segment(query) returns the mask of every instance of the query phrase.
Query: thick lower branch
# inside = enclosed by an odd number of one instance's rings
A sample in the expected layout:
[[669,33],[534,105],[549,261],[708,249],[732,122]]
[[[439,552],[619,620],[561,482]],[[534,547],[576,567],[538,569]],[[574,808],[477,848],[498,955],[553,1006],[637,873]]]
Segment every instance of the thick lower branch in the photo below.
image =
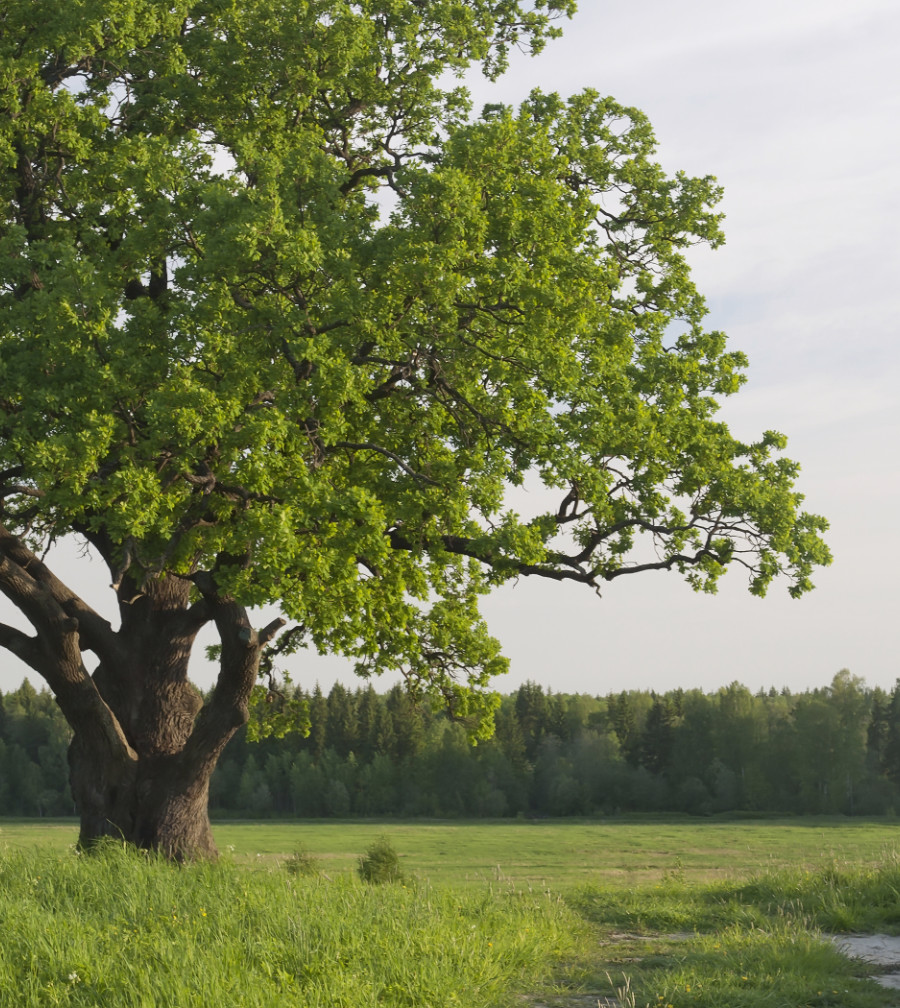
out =
[[231,737],[248,720],[250,696],[259,674],[261,656],[265,647],[287,622],[277,618],[261,631],[254,629],[244,607],[232,599],[218,594],[213,574],[200,571],[193,579],[204,598],[216,624],[221,644],[219,674],[211,696],[197,717],[193,731],[185,746],[184,757],[192,764],[208,763],[212,766]]
[[[557,581],[572,581],[597,588],[599,581],[610,581],[621,576],[652,570],[669,570],[679,565],[695,567],[710,558],[717,558],[716,552],[709,547],[709,542],[693,554],[676,553],[658,561],[623,566],[610,570],[603,570],[601,566],[584,567],[591,558],[590,549],[573,556],[556,553],[549,554],[547,563],[539,564],[527,563],[505,554],[498,555],[481,548],[474,539],[450,535],[441,535],[440,544],[447,552],[472,558],[497,571],[508,570],[512,576],[535,576]],[[400,550],[415,552],[416,547],[396,530],[388,530],[391,547]],[[680,531],[680,528],[668,529],[636,521],[630,524],[655,531]],[[601,534],[599,541],[606,537]]]
[[[65,584],[16,536],[0,524],[0,557],[12,564],[36,586],[40,586],[57,604],[68,617],[77,620],[82,644],[96,653],[101,660],[116,661],[121,655],[115,633],[109,623]],[[8,593],[0,583],[0,588],[21,610],[26,611],[19,600],[32,591],[22,580],[13,590],[15,595]]]
[[[80,621],[67,612],[63,602],[74,598],[32,553],[4,529],[0,528],[0,589],[23,613],[35,629],[37,635],[32,638],[10,627],[0,628],[0,643],[23,659],[47,681],[65,717],[75,732],[82,732],[92,745],[104,747],[118,758],[129,758],[135,756],[120,724],[99,693],[81,660]],[[18,562],[22,557],[27,563]]]
[[36,671],[38,671],[39,652],[36,639],[31,637],[19,630],[4,624],[0,624],[0,647],[4,647],[26,664]]

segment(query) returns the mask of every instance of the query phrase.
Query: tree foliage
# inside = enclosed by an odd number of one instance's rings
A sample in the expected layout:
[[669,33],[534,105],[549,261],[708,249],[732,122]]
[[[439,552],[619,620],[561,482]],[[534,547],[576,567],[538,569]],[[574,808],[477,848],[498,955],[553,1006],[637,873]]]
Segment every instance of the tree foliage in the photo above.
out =
[[[745,359],[703,324],[705,304],[690,280],[685,254],[695,242],[721,242],[715,180],[666,175],[654,161],[654,136],[643,114],[589,91],[567,99],[535,91],[517,108],[491,105],[477,115],[455,77],[474,64],[498,75],[511,46],[540,49],[573,0],[305,0],[173,0],[42,5],[10,0],[0,25],[0,587],[31,619],[37,638],[2,627],[0,641],[48,678],[73,724],[86,710],[80,652],[92,651],[114,680],[122,639],[35,559],[45,543],[76,531],[104,556],[123,612],[136,602],[184,616],[179,633],[215,622],[221,636],[220,721],[245,717],[252,675],[278,624],[253,637],[245,607],[276,602],[297,627],[289,642],[355,657],[360,673],[401,669],[413,690],[439,692],[456,714],[486,728],[492,704],[478,691],[506,664],[477,611],[481,594],[522,574],[601,587],[627,573],[675,569],[696,589],[711,590],[729,564],[743,566],[757,595],[782,574],[794,595],[809,590],[812,567],[828,561],[821,518],[802,513],[794,463],[780,456],[781,434],[741,444],[715,416],[717,400],[740,387]],[[550,490],[534,513],[517,514],[507,491],[533,477]],[[99,690],[133,751],[140,752],[113,692],[137,688],[120,680]],[[239,641],[252,641],[254,660],[238,660]],[[46,648],[69,655],[64,675]],[[108,724],[109,746],[122,746],[117,727]],[[107,718],[93,697],[90,717]]]

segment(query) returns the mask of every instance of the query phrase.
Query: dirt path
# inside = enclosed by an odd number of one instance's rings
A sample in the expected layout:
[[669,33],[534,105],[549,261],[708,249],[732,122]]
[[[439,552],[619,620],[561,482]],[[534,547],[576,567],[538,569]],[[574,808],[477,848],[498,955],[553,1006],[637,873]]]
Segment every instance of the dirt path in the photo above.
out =
[[900,990],[900,936],[892,936],[880,934],[845,934],[830,936],[831,940],[841,952],[852,958],[861,960],[878,968],[871,978],[886,988]]
[[[845,956],[863,961],[873,967],[872,979],[888,989],[900,990],[900,937],[881,934],[843,934],[827,936]],[[538,1000],[526,999],[527,1008],[623,1008],[622,1003],[615,998],[596,994],[578,994],[574,995],[562,995]]]

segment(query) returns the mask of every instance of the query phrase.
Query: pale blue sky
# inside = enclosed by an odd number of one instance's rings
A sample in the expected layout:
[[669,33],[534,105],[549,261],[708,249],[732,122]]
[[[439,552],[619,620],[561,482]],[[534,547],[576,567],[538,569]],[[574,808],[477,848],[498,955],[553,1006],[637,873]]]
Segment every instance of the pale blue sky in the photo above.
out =
[[484,608],[501,632],[518,679],[530,676],[563,689],[718,687],[736,678],[750,686],[823,686],[844,666],[874,685],[891,686],[900,674],[900,594],[894,560],[900,550],[897,518],[900,501],[900,355],[896,323],[900,268],[896,231],[900,214],[900,7],[884,0],[763,2],[743,6],[706,0],[639,0],[630,4],[585,3],[567,35],[529,65],[521,59],[500,89],[506,101],[532,86],[568,92],[591,86],[647,113],[656,128],[660,159],[667,168],[716,175],[725,188],[726,246],[695,259],[695,279],[708,300],[711,324],[750,356],[749,384],[722,409],[736,434],[749,437],[770,427],[790,436],[788,453],[804,466],[799,485],[809,508],[830,518],[834,565],[817,576],[818,591],[796,602],[776,586],[762,602],[747,595],[736,573],[715,597],[695,596],[671,574],[613,583],[602,601],[536,584],[500,594]]
[[[660,159],[667,169],[716,175],[725,188],[726,246],[695,257],[695,278],[710,307],[709,326],[727,331],[733,345],[750,355],[749,384],[722,412],[740,437],[775,428],[790,436],[788,454],[803,464],[800,486],[809,508],[830,518],[834,565],[817,576],[818,591],[795,602],[777,585],[766,600],[751,598],[736,572],[714,597],[694,595],[674,574],[644,575],[611,583],[601,600],[576,586],[523,581],[485,601],[484,612],[512,661],[511,673],[496,685],[505,692],[529,678],[560,691],[604,692],[623,689],[716,688],[736,679],[751,687],[786,686],[798,690],[826,684],[844,666],[873,685],[891,687],[900,673],[900,593],[895,559],[900,555],[900,420],[897,309],[900,263],[896,234],[900,212],[900,6],[890,0],[759,0],[751,5],[708,0],[634,0],[626,5],[587,0],[564,36],[536,59],[515,56],[510,74],[491,88],[473,77],[477,101],[519,101],[534,86],[567,94],[588,86],[647,112],[657,132]],[[299,655],[292,663],[295,680],[305,685],[355,680],[341,661]],[[22,679],[22,669],[0,656],[0,688],[8,689]],[[95,563],[94,597],[99,605],[103,574]],[[76,565],[64,562],[64,575],[77,586]]]

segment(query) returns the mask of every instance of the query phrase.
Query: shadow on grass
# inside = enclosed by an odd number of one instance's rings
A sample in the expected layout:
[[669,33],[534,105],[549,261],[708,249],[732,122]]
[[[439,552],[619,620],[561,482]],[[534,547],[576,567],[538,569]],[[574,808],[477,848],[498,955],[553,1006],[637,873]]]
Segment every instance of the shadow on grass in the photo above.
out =
[[580,887],[567,902],[598,930],[598,952],[595,981],[608,996],[627,990],[626,1008],[678,1008],[686,1004],[702,1008],[799,1008],[803,1006],[839,1006],[843,1008],[876,1008],[895,1003],[894,993],[881,987],[868,976],[872,968],[841,953],[824,931],[900,931],[900,868],[893,857],[868,869],[833,864],[815,872],[774,871],[741,883],[689,884],[671,876],[656,885],[623,890],[591,885]]

